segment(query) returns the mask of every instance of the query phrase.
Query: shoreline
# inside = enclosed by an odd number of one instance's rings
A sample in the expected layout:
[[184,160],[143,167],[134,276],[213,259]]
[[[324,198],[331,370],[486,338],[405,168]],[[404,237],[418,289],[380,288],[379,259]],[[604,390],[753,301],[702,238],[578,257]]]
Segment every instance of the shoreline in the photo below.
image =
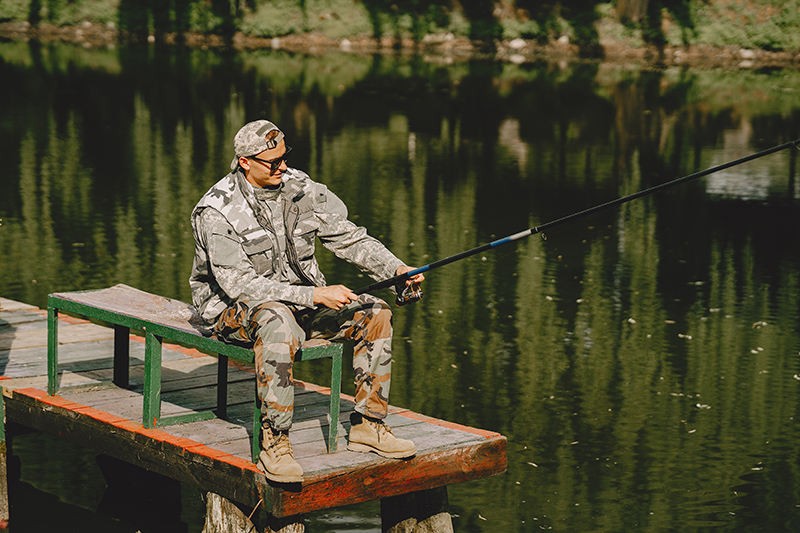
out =
[[226,36],[190,33],[180,34],[170,33],[159,35],[132,35],[119,31],[116,27],[89,23],[64,27],[47,24],[33,26],[25,22],[0,22],[0,39],[12,41],[64,42],[81,45],[87,48],[112,47],[121,43],[159,43],[205,49],[211,48],[244,51],[267,49],[314,55],[336,52],[359,54],[419,55],[432,62],[453,63],[479,59],[494,60],[517,64],[544,62],[559,63],[584,62],[598,62],[614,64],[635,64],[651,68],[674,67],[745,69],[778,68],[800,68],[800,51],[769,51],[761,49],[748,49],[734,46],[720,47],[697,45],[682,47],[666,46],[660,50],[655,47],[635,47],[623,42],[601,39],[602,54],[589,57],[582,55],[579,47],[564,38],[543,44],[533,40],[516,39],[494,43],[490,46],[451,35],[428,35],[419,42],[406,39],[385,38],[381,40],[365,36],[346,39],[332,39],[317,33],[268,38],[247,36],[241,33]]

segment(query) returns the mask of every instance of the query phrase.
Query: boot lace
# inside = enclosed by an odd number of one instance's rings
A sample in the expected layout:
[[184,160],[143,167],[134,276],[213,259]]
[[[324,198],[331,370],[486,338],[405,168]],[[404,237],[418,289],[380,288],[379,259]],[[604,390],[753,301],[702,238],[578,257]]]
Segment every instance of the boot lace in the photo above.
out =
[[387,435],[395,436],[394,435],[391,429],[381,420],[376,420],[372,422],[375,426],[379,442],[383,439],[381,438]]
[[294,459],[292,446],[287,434],[281,431],[277,436],[273,434],[269,448],[274,450],[278,456],[288,455]]

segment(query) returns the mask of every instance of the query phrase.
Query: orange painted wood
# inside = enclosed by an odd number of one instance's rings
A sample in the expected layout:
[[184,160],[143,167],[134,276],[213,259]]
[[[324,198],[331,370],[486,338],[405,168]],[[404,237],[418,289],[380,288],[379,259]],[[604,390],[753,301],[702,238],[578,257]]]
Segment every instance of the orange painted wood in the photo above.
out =
[[307,513],[312,511],[389,497],[482,478],[502,473],[506,470],[506,438],[500,435],[481,442],[448,450],[421,454],[410,460],[384,460],[349,471],[346,476],[326,476],[314,479],[306,479],[300,492],[283,491],[279,506],[281,516]]

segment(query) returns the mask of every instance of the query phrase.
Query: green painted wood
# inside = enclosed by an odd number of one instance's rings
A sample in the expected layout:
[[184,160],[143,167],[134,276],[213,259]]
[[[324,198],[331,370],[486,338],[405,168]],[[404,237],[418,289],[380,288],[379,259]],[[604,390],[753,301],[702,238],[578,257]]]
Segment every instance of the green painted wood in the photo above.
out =
[[261,403],[257,391],[257,383],[256,381],[255,396],[255,400],[253,414],[253,434],[251,450],[252,461],[257,464],[261,448]]
[[160,411],[161,405],[161,358],[162,338],[147,330],[145,344],[145,362],[144,391],[143,424],[145,428],[155,428],[158,424],[158,420],[161,415]]
[[340,349],[339,353],[333,356],[332,360],[330,392],[330,421],[329,430],[328,449],[329,453],[336,453],[338,450],[338,422],[340,411],[340,397],[342,369],[342,354]]
[[324,344],[304,347],[295,355],[295,361],[313,360],[327,358],[332,358],[338,355],[341,355],[343,351],[343,346],[339,343],[330,343],[328,344]]
[[47,367],[48,381],[48,394],[53,395],[57,394],[58,384],[58,328],[58,309],[52,306],[48,306],[48,363]]
[[[143,424],[147,429],[161,425],[161,386],[162,342],[166,339],[218,356],[217,397],[217,416],[227,416],[227,358],[252,364],[255,360],[252,349],[226,343],[208,336],[192,325],[186,315],[193,316],[194,311],[189,304],[156,296],[124,285],[118,285],[109,289],[50,294],[48,298],[49,309],[54,310],[48,320],[48,393],[55,394],[57,390],[58,369],[57,348],[57,315],[59,310],[113,325],[115,331],[114,366],[114,382],[125,389],[129,384],[128,368],[130,361],[128,338],[131,331],[142,332],[145,336],[145,370],[143,396]],[[322,359],[328,357],[332,358],[329,440],[329,454],[338,451],[338,425],[343,346],[337,342],[304,347],[296,353],[295,361]],[[260,407],[256,399],[253,420],[252,454],[254,462],[260,452]],[[134,310],[139,309],[142,314],[149,303],[158,307],[158,312],[169,316],[161,322],[135,315]],[[108,306],[103,299],[103,294],[108,294]],[[190,415],[171,418],[177,420]],[[196,416],[205,417],[211,415],[203,414]],[[175,318],[182,314],[184,318]]]

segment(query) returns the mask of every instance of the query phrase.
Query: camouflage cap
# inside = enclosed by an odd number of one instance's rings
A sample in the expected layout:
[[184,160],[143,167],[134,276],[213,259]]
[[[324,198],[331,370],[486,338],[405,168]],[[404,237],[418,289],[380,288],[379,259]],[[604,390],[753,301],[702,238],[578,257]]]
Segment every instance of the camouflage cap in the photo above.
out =
[[274,149],[284,137],[283,132],[275,125],[271,122],[266,120],[257,120],[246,124],[239,130],[234,139],[234,146],[235,156],[232,161],[230,166],[231,170],[235,170],[238,164],[238,157],[245,157],[257,154],[269,149]]

